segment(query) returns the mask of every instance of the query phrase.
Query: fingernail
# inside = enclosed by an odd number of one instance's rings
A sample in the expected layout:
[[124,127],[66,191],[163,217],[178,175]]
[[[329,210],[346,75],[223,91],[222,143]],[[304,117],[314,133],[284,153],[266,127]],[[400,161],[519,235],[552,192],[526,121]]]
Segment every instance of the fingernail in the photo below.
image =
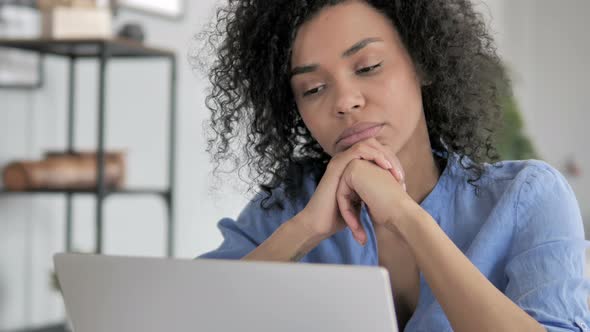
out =
[[390,163],[392,162],[386,161],[387,170],[388,169],[392,169],[393,167],[394,166]]
[[407,187],[405,182],[403,182],[403,187],[405,192],[407,192]]
[[355,240],[360,244],[363,242],[358,238],[358,236],[357,235],[354,235]]
[[355,239],[357,242],[358,243],[361,245],[363,245],[363,241],[359,238],[355,236]]

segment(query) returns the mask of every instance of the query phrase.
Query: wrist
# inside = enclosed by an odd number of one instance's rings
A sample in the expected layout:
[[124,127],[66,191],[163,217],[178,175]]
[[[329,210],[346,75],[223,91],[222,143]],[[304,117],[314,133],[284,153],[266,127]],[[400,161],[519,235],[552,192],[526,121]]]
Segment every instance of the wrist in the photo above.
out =
[[396,233],[407,243],[415,243],[418,237],[419,241],[421,228],[433,222],[436,223],[430,215],[415,202],[412,200],[402,205],[402,209],[398,204],[394,215],[390,216],[387,221],[386,227],[390,230]]
[[300,239],[303,247],[310,250],[314,248],[322,241],[330,236],[318,231],[313,227],[309,223],[309,221],[304,214],[300,213],[287,222],[288,223],[287,227]]

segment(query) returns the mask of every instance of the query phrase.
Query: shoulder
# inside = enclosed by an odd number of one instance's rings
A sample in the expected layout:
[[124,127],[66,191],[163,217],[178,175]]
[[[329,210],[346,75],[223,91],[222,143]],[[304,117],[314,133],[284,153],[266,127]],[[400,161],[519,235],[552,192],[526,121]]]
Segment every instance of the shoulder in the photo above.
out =
[[507,197],[515,204],[520,203],[524,204],[534,197],[534,193],[550,185],[560,187],[561,190],[572,191],[561,173],[545,162],[538,160],[506,160],[491,164],[487,163],[483,164],[483,171],[480,177],[472,181],[476,177],[470,167],[473,162],[468,158],[455,155],[449,158],[449,169],[445,170],[450,180],[456,185],[459,192],[474,193],[475,189],[485,197],[493,198],[494,201]]
[[286,192],[286,186],[284,183],[274,188],[270,189],[270,192],[260,189],[249,201],[239,214],[236,219],[228,218],[221,219],[218,223],[218,227],[228,243],[235,242],[236,239],[247,239],[253,245],[259,245],[283,224],[302,210],[315,190],[315,181],[305,172],[301,174],[301,180],[295,196],[289,196]]
[[549,209],[560,209],[577,207],[577,201],[574,193],[568,182],[560,172],[544,161],[536,160],[525,160],[523,161],[503,161],[493,165],[489,164],[486,165],[486,170],[481,180],[484,187],[491,186],[501,186],[507,195],[510,195],[515,206],[519,211],[518,217],[522,219],[528,214],[535,213]]
[[[472,198],[473,203],[499,207],[506,210],[510,210],[510,215],[515,221],[517,228],[524,228],[531,218],[539,218],[540,214],[551,212],[566,218],[577,225],[577,216],[579,212],[578,202],[572,189],[561,173],[547,163],[539,160],[503,161],[493,164],[484,164],[484,171],[480,179],[474,182],[475,187],[469,184],[470,174],[462,165],[468,166],[469,160],[461,163],[456,156],[450,171],[450,178],[457,183],[457,190]],[[477,187],[478,199],[473,193]]]
[[584,239],[584,233],[583,224],[577,199],[570,185],[561,173],[546,162],[537,160],[526,160],[522,161],[503,161],[496,164],[486,164],[486,170],[478,183],[484,197],[494,197],[495,207],[501,209],[503,218],[509,219],[514,234],[514,250],[518,251],[542,243],[563,239]]
[[558,194],[565,194],[567,199],[573,199],[575,202],[575,196],[567,181],[560,172],[544,161],[536,160],[507,160],[496,163],[484,165],[484,171],[480,179],[475,183],[484,190],[495,190],[513,196],[514,202],[522,207],[542,199],[554,198]]
[[583,235],[583,229],[579,207],[575,194],[567,181],[560,172],[544,162],[536,161],[523,170],[518,179],[517,219],[517,228],[521,231],[530,227],[542,229],[546,232],[558,232],[562,231],[575,232]]
[[310,165],[306,163],[298,163],[289,170],[286,181],[267,191],[261,189],[257,192],[242,211],[238,219],[263,219],[268,221],[272,220],[280,223],[289,219],[303,209],[315,191],[317,184],[317,171]]
[[514,180],[521,181],[526,178],[541,176],[557,179],[564,179],[560,172],[544,161],[531,159],[532,160],[507,160],[492,164],[485,164],[485,170],[484,177],[493,180]]
[[498,183],[505,182],[507,191],[515,197],[515,203],[519,209],[530,209],[535,208],[540,210],[557,207],[564,204],[569,205],[573,204],[577,205],[577,201],[574,193],[568,182],[560,172],[544,161],[536,160],[526,160],[524,161],[503,161],[495,165],[486,165],[486,172],[483,178],[483,182]]
[[528,160],[524,161],[503,161],[487,175],[488,180],[504,182],[509,205],[505,207],[511,209],[514,221],[515,248],[518,252],[520,246],[532,246],[553,241],[567,239],[584,239],[584,230],[580,210],[575,194],[567,181],[560,172],[545,162],[537,160]]

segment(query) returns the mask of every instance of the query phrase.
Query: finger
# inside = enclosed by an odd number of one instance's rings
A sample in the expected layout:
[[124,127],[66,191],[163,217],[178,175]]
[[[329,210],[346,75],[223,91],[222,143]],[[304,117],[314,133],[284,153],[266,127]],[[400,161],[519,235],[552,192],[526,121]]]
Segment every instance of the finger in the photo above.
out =
[[361,157],[360,159],[368,160],[374,162],[379,166],[389,171],[397,181],[397,182],[401,184],[404,190],[407,191],[407,188],[405,180],[405,175],[401,163],[397,157],[389,152],[379,143],[374,139],[365,141],[365,146],[360,146],[355,149],[357,150],[350,153],[355,153]]
[[341,180],[336,195],[338,206],[340,213],[345,222],[351,230],[354,237],[359,244],[364,245],[367,240],[367,236],[360,220],[360,200],[356,194],[351,189],[348,185],[345,180]]
[[333,157],[329,164],[326,172],[338,177],[338,181],[348,165],[351,161],[361,159],[373,162],[384,169],[390,170],[393,166],[387,159],[385,155],[376,149],[367,145],[356,145],[341,153]]
[[368,145],[384,154],[388,161],[393,167],[389,171],[404,188],[406,191],[405,174],[402,164],[399,159],[389,151],[380,143],[374,138],[365,141]]
[[375,138],[371,138],[363,142],[366,144],[384,156],[384,157],[392,167],[389,169],[394,177],[400,182],[402,181],[403,177],[403,173],[401,170],[401,164],[397,157],[396,157],[379,142]]
[[396,179],[398,179],[398,181],[403,187],[405,192],[406,190],[407,192],[406,179],[405,172],[399,158],[398,158],[394,156],[392,160],[393,166],[394,164],[393,170],[394,168],[397,175],[396,174]]
[[382,168],[388,170],[394,167],[392,163],[388,159],[386,155],[381,151],[371,146],[367,145],[363,145],[356,147],[351,151],[352,159],[349,160],[349,162],[355,159],[361,159],[373,162]]

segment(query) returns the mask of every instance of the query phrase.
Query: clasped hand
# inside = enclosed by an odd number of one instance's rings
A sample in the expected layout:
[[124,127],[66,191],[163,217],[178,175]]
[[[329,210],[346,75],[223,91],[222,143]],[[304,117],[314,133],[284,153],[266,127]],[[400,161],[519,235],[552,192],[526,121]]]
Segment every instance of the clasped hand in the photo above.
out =
[[362,205],[366,205],[373,223],[384,226],[392,231],[396,232],[396,221],[406,215],[409,207],[416,204],[406,192],[405,177],[403,168],[398,158],[389,151],[375,139],[371,138],[357,143],[346,150],[335,155],[328,164],[325,172],[308,204],[300,213],[302,222],[316,235],[326,238],[342,230],[346,227],[350,228],[356,241],[363,245],[367,242],[367,235],[360,220],[360,213]]

